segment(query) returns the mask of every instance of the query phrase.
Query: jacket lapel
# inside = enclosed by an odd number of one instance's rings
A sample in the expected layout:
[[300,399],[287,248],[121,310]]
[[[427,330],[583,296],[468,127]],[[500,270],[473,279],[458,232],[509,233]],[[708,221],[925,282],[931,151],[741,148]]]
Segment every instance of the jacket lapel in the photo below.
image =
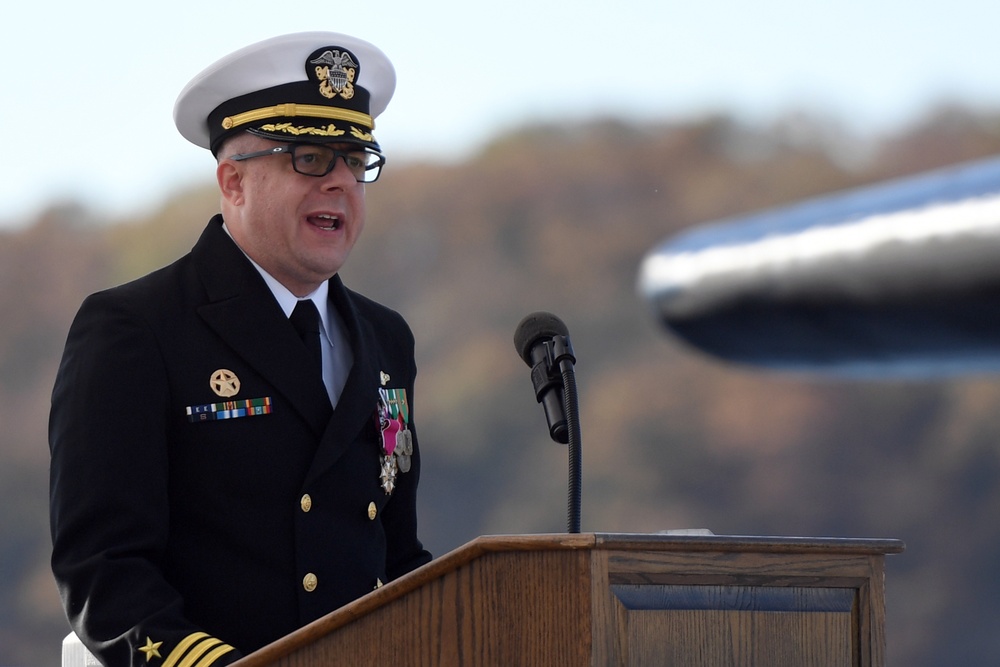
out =
[[192,251],[194,263],[208,294],[208,302],[198,309],[199,316],[242,358],[268,381],[308,423],[317,436],[327,430],[332,410],[325,390],[308,354],[261,276],[223,229],[221,216],[215,216]]

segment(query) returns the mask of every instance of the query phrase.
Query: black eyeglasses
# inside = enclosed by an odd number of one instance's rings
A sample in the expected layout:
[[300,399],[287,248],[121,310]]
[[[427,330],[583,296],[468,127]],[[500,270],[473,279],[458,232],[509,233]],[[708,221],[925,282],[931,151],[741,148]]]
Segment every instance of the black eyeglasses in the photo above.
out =
[[338,150],[324,144],[290,143],[290,144],[256,152],[233,155],[227,158],[236,161],[271,155],[287,154],[291,156],[293,169],[298,173],[309,176],[320,177],[327,175],[335,168],[338,157],[342,159],[359,183],[373,183],[378,179],[382,167],[385,163],[385,157],[376,151],[365,148],[349,150]]

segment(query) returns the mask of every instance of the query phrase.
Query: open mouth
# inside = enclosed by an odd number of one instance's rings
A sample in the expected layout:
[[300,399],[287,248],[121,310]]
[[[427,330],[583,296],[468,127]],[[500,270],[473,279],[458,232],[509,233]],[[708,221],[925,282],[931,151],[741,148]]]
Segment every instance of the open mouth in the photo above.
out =
[[315,214],[317,215],[312,215],[307,218],[309,223],[317,227],[326,231],[333,231],[339,229],[341,225],[341,220],[338,216],[330,214]]

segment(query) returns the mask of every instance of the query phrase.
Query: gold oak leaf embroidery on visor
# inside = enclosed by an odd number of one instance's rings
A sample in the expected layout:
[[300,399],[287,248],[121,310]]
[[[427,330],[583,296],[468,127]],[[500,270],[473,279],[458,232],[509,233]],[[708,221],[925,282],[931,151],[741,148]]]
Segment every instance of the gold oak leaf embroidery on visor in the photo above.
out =
[[306,135],[334,137],[341,136],[347,133],[343,130],[340,130],[333,124],[321,128],[304,126],[295,126],[291,123],[278,123],[276,124],[268,124],[262,125],[259,129],[266,132],[278,132],[287,133],[296,136]]

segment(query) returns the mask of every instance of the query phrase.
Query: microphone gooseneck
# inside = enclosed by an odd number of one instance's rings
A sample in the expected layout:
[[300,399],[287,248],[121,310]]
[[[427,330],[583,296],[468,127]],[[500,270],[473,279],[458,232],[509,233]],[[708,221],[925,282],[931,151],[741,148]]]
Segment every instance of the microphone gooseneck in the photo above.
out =
[[542,404],[549,429],[550,437],[557,442],[569,445],[568,533],[579,533],[581,521],[582,458],[578,400],[574,366],[576,361],[566,326],[557,316],[546,312],[537,312],[524,317],[514,333],[514,345],[519,355],[531,369],[531,377],[537,401]]

